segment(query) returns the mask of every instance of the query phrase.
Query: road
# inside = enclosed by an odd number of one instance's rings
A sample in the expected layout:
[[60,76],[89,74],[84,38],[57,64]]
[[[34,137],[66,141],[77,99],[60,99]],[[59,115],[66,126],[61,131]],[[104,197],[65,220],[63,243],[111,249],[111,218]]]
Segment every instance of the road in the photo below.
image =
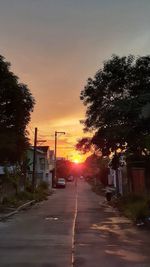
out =
[[102,266],[107,267],[150,267],[150,233],[136,229],[132,225],[127,219],[119,216],[115,210],[108,206],[104,199],[91,191],[90,186],[83,181],[79,181],[77,187],[72,183],[68,183],[66,189],[58,189],[48,200],[34,206],[30,209],[19,213],[4,222],[0,222],[0,267],[78,267],[98,267]]

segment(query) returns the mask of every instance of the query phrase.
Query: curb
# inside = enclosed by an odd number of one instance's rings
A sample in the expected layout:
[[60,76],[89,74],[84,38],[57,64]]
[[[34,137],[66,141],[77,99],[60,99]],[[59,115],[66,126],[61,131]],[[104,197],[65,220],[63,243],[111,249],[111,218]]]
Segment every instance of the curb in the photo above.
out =
[[17,209],[11,212],[0,217],[0,221],[2,221],[12,216],[22,210],[32,205],[37,201],[33,200],[31,201],[30,201],[26,203],[25,203],[17,208]]

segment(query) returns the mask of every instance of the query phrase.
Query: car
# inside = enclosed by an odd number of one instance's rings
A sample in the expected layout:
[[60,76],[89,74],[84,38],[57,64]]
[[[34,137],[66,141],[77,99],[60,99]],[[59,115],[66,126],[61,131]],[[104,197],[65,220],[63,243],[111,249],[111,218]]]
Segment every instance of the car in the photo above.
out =
[[56,186],[58,188],[65,188],[66,186],[66,180],[63,178],[58,178]]
[[67,177],[67,181],[70,182],[74,181],[74,177],[71,175]]

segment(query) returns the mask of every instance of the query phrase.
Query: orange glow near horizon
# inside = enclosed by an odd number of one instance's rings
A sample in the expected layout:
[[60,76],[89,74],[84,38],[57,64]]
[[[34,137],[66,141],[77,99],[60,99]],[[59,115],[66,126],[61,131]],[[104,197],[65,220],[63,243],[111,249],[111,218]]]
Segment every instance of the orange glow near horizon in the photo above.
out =
[[[75,149],[75,144],[77,143],[78,139],[84,137],[82,136],[87,136],[83,133],[82,129],[82,125],[80,125],[78,121],[74,119],[69,123],[73,123],[71,128],[68,124],[66,126],[66,122],[64,119],[64,126],[60,127],[58,123],[58,125],[51,125],[47,123],[43,124],[38,124],[30,123],[27,129],[29,133],[29,136],[31,144],[34,145],[34,132],[36,125],[38,128],[38,134],[37,132],[38,140],[38,145],[47,146],[49,146],[49,149],[54,151],[55,149],[55,133],[56,129],[60,131],[63,131],[67,134],[63,135],[59,135],[57,139],[57,157],[61,157],[66,159],[76,164],[77,165],[84,162],[89,155],[90,157],[91,153],[90,152],[85,154],[80,153],[80,152]],[[42,140],[45,142],[40,142],[40,140]]]
[[35,127],[38,127],[38,140],[45,140],[46,142],[39,144],[42,145],[49,146],[50,150],[54,150],[55,148],[55,131],[61,131],[65,132],[65,135],[58,135],[57,142],[57,156],[65,158],[72,162],[76,162],[80,163],[84,162],[88,155],[84,155],[75,149],[75,146],[79,138],[83,138],[84,134],[82,130],[82,126],[79,121],[78,118],[71,118],[68,122],[65,118],[62,124],[61,123],[57,121],[53,124],[52,122],[50,123],[39,123],[35,124],[31,122],[28,128],[30,140],[32,145],[33,145],[34,141],[34,131]]

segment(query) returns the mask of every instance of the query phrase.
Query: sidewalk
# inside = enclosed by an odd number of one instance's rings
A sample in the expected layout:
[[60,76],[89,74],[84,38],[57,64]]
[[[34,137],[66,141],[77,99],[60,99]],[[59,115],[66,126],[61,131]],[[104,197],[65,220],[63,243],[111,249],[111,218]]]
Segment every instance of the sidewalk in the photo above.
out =
[[29,201],[23,204],[16,208],[6,208],[3,213],[0,213],[0,221],[6,220],[8,218],[12,216],[20,211],[25,209],[29,207],[35,203],[35,200],[31,200],[33,201]]

